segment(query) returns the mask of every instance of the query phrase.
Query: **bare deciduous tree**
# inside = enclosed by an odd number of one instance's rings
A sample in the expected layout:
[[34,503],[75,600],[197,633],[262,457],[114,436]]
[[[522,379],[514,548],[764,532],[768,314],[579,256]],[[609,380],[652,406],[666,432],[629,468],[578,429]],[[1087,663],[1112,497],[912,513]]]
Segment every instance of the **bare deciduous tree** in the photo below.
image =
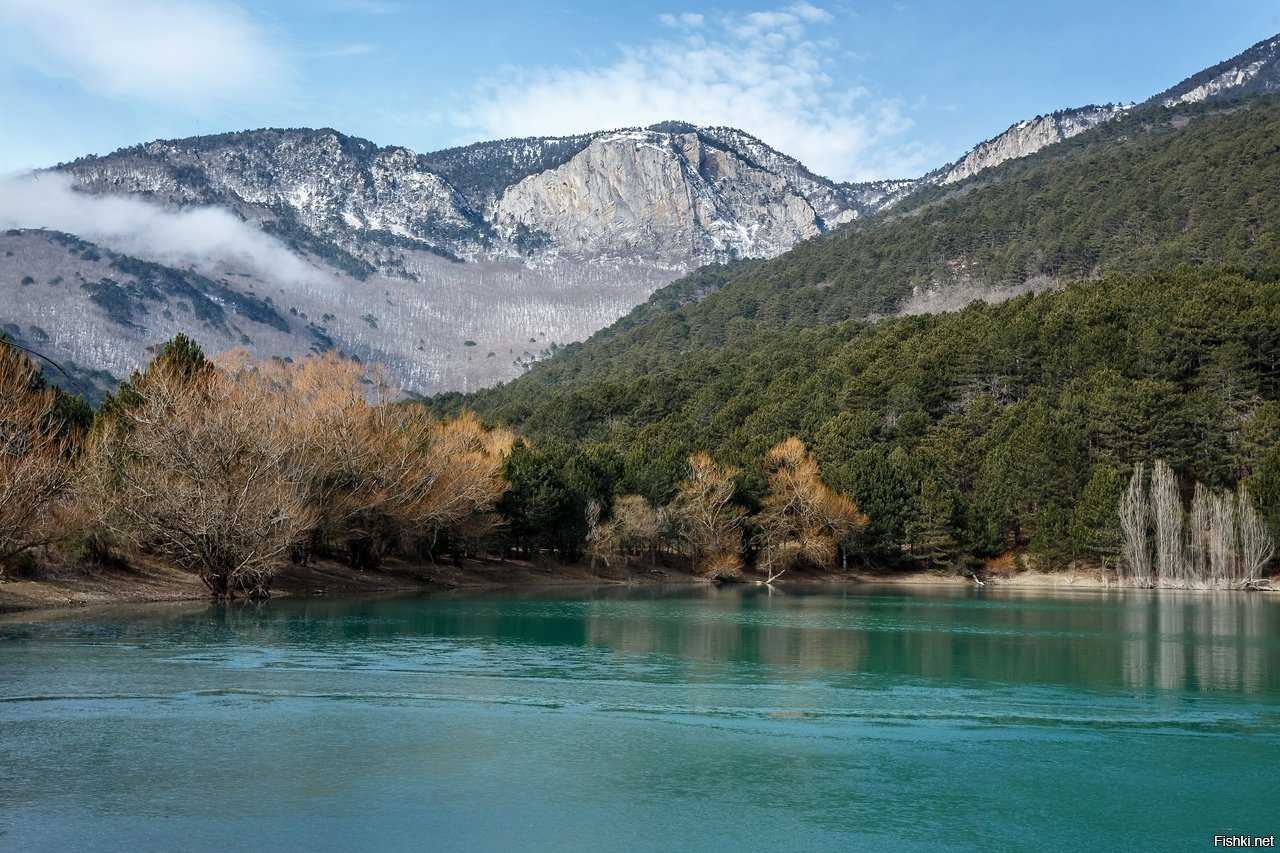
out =
[[1122,559],[1118,570],[1126,582],[1133,585],[1149,585],[1151,581],[1151,556],[1149,530],[1151,514],[1144,483],[1144,465],[1140,463],[1135,466],[1128,488],[1120,503],[1119,512],[1122,535]]
[[315,514],[306,492],[312,471],[290,442],[290,419],[271,379],[243,356],[233,356],[218,368],[187,375],[166,365],[154,366],[135,385],[137,400],[116,412],[93,436],[87,452],[86,479],[90,502],[103,525],[114,534],[198,574],[211,591],[220,598],[268,596],[274,569],[286,558],[290,548],[315,524]]
[[1245,487],[1241,485],[1237,495],[1238,544],[1241,557],[1239,583],[1245,585],[1257,583],[1260,579],[1262,570],[1271,560],[1275,553],[1275,547],[1264,520],[1258,512],[1251,495]]
[[1236,578],[1237,566],[1236,540],[1237,534],[1234,496],[1227,490],[1212,498],[1210,510],[1210,522],[1208,556],[1208,564],[1210,568],[1209,582],[1215,585],[1222,585]]
[[375,569],[386,552],[406,538],[422,539],[431,549],[446,530],[464,537],[478,535],[487,522],[486,515],[507,487],[500,470],[513,438],[507,430],[485,430],[473,413],[466,412],[451,420],[436,420],[424,407],[391,405],[395,392],[382,368],[369,369],[331,353],[287,365],[276,362],[267,367],[285,408],[291,413],[291,439],[312,473],[308,493],[318,515],[316,533],[326,541],[346,550],[351,566]]
[[624,566],[627,557],[648,554],[650,565],[655,564],[662,539],[663,521],[662,513],[645,498],[638,495],[623,495],[614,499],[614,515],[621,524],[624,537]]
[[586,518],[588,526],[586,554],[590,559],[590,566],[594,569],[598,561],[603,562],[606,568],[612,568],[614,560],[620,557],[624,540],[623,527],[616,515],[603,519],[602,507],[598,501],[590,500],[586,510]]
[[663,515],[641,495],[622,495],[614,498],[611,517],[605,519],[598,503],[593,500],[588,506],[587,518],[589,527],[587,552],[594,564],[599,559],[611,568],[614,558],[620,558],[625,569],[631,556],[649,554],[651,566],[655,561],[663,533]]
[[1211,574],[1208,556],[1210,542],[1213,500],[1212,492],[1201,483],[1196,483],[1194,491],[1192,505],[1187,527],[1187,559],[1190,576],[1197,578],[1210,578]]
[[[1217,493],[1196,482],[1189,515],[1184,513],[1175,475],[1167,464],[1157,459],[1152,480],[1152,498],[1149,504],[1142,483],[1143,465],[1136,466],[1130,486],[1118,509],[1124,537],[1124,559],[1120,571],[1120,579],[1135,586],[1152,584],[1151,560],[1154,547],[1155,584],[1168,587],[1238,587],[1256,583],[1274,555],[1274,544],[1248,492],[1242,485],[1236,494],[1227,488]],[[1154,527],[1155,543],[1148,537]]]
[[1163,584],[1182,584],[1186,579],[1184,556],[1185,548],[1183,537],[1183,510],[1176,477],[1171,467],[1162,460],[1156,460],[1153,470],[1151,484],[1151,504],[1154,521],[1154,549],[1156,578]]
[[0,342],[0,574],[5,563],[24,551],[48,543],[64,531],[57,521],[72,480],[72,469],[67,457],[67,447],[54,416],[55,391],[36,388],[36,368],[26,356]]

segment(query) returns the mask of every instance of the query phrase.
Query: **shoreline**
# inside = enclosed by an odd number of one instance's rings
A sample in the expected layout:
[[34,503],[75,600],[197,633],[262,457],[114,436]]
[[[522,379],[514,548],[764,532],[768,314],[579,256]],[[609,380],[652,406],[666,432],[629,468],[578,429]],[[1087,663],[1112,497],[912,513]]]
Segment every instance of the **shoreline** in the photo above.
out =
[[[277,574],[271,597],[281,599],[342,597],[387,594],[427,594],[508,589],[682,585],[703,586],[712,583],[674,562],[656,567],[640,566],[595,570],[585,564],[563,564],[547,561],[467,560],[460,566],[392,560],[376,571],[357,571],[336,560],[319,560],[307,566],[290,566]],[[87,607],[213,600],[198,577],[158,562],[149,562],[127,569],[49,567],[37,577],[0,578],[0,615],[80,610]],[[775,582],[775,588],[849,584],[892,587],[976,587],[973,578],[926,571],[876,572],[863,570],[826,573],[792,572]],[[1024,590],[1073,590],[1110,591],[1126,589],[1097,571],[1068,570],[1056,572],[1030,571],[988,574],[981,588]],[[749,575],[742,580],[747,587],[762,583]],[[1276,591],[1274,578],[1261,591]]]

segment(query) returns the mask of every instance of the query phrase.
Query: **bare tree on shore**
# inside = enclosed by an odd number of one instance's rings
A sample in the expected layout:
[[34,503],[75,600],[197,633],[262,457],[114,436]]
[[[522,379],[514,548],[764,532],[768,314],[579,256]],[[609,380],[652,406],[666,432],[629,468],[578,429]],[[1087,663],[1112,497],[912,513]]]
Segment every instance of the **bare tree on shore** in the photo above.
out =
[[312,470],[291,444],[289,415],[273,394],[273,382],[244,359],[233,358],[224,368],[187,373],[169,364],[156,364],[132,387],[137,398],[115,412],[94,434],[87,450],[86,488],[98,521],[118,539],[157,554],[196,574],[220,598],[268,596],[274,569],[315,524],[316,513],[306,494]]
[[1136,465],[1128,490],[1119,503],[1118,512],[1123,535],[1123,558],[1118,571],[1121,582],[1138,586],[1155,585],[1173,587],[1242,587],[1256,584],[1275,553],[1273,541],[1247,490],[1242,485],[1235,493],[1228,489],[1215,493],[1200,483],[1196,483],[1189,513],[1184,511],[1175,473],[1163,460],[1155,461],[1149,498],[1144,487],[1142,463]]
[[1187,556],[1191,575],[1198,578],[1205,577],[1213,579],[1209,559],[1211,528],[1215,498],[1211,490],[1200,483],[1196,483],[1187,526]]
[[1118,570],[1122,575],[1121,580],[1132,585],[1148,585],[1151,581],[1151,558],[1149,530],[1151,513],[1144,484],[1144,464],[1138,463],[1135,468],[1127,490],[1120,503],[1119,513],[1122,536],[1122,557]]
[[830,567],[835,561],[838,546],[856,531],[864,530],[869,520],[851,499],[832,490],[820,480],[818,462],[799,438],[790,437],[776,445],[765,458],[770,471],[769,491],[757,521],[760,528],[758,540],[761,550],[760,563],[767,573],[770,582],[801,561],[820,567]]
[[72,467],[67,457],[67,444],[55,415],[56,391],[37,387],[37,369],[25,355],[0,342],[0,575],[5,564],[21,553],[50,542],[65,532],[58,516],[72,483]]
[[610,515],[606,518],[598,501],[590,501],[587,508],[588,533],[587,538],[587,553],[593,566],[600,560],[608,567],[612,567],[614,560],[620,558],[624,570],[632,556],[648,554],[650,565],[654,565],[663,537],[665,512],[654,507],[645,497],[638,495],[621,495],[614,498]]
[[1183,533],[1183,512],[1176,477],[1170,466],[1162,460],[1157,460],[1152,471],[1151,486],[1151,504],[1154,523],[1154,566],[1157,579],[1164,583],[1183,583],[1186,579]]
[[1261,578],[1261,572],[1275,555],[1275,544],[1267,529],[1265,521],[1258,512],[1251,495],[1245,487],[1241,486],[1237,494],[1238,541],[1241,558],[1241,569],[1242,583],[1247,584],[1257,583]]

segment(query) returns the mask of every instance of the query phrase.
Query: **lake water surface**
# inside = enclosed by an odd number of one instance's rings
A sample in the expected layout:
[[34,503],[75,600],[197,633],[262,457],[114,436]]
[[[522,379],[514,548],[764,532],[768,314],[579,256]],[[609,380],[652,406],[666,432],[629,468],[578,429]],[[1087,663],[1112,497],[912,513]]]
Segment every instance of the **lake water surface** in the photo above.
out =
[[361,601],[275,601],[261,606],[161,605],[0,622],[0,849],[630,849],[711,850],[798,849],[1212,849],[1214,834],[1280,835],[1280,599],[1260,594],[858,588],[607,590]]

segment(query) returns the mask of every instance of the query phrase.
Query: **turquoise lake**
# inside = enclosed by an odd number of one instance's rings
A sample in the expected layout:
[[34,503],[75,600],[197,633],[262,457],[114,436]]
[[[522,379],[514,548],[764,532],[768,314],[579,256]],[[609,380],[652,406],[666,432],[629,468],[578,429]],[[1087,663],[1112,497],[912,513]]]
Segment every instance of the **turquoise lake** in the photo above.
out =
[[157,605],[0,620],[0,850],[528,850],[846,850],[1212,850],[1214,835],[1280,835],[1280,597],[1241,593],[1039,591],[851,586],[814,588],[603,589],[401,599],[273,601],[259,606]]

